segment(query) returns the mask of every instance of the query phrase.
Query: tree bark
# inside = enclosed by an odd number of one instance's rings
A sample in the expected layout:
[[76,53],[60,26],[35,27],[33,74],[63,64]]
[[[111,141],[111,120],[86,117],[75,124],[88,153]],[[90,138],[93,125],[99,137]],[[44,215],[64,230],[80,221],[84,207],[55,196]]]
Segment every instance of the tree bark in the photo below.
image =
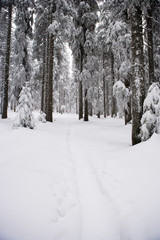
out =
[[[47,121],[52,122],[53,120],[53,88],[53,65],[54,47],[54,37],[52,33],[48,33],[48,46],[47,50],[48,62],[48,86],[47,84],[48,89],[47,89],[48,91],[46,92],[48,96],[47,97],[47,104],[46,119]],[[50,2],[50,9],[49,24],[52,24],[53,19],[52,14],[52,5]]]
[[79,81],[79,120],[83,118],[83,88],[82,81]]
[[46,61],[45,62],[46,58],[46,39],[44,35],[43,42],[43,67],[42,72],[43,70],[42,75],[42,82],[41,97],[41,111],[44,112],[44,97],[45,83],[45,75]]
[[[129,96],[129,98],[127,102],[127,109],[124,110],[125,116],[125,125],[126,125],[130,122],[132,118],[131,109],[131,96]],[[131,76],[129,73],[127,79],[126,78],[124,83],[126,88],[130,89],[131,81]]]
[[148,46],[148,55],[149,71],[149,85],[150,85],[155,81],[154,74],[154,62],[153,45],[153,36],[152,19],[152,7],[151,5],[149,10],[148,8],[148,15],[146,19],[147,24]]
[[11,40],[11,36],[12,20],[12,3],[10,3],[8,9],[8,24],[7,41],[7,48],[6,53],[5,70],[5,74],[3,90],[4,90],[3,95],[3,105],[2,114],[2,118],[5,119],[7,118],[8,100],[8,91],[9,75],[10,60],[10,56]]
[[115,81],[114,70],[114,56],[112,50],[111,53],[111,79],[112,83],[111,87],[112,85],[111,92],[111,99],[112,103],[111,104],[112,106],[111,111],[111,115],[112,117],[116,116],[116,100],[113,94],[113,86]]
[[105,67],[105,53],[103,52],[102,60],[103,62],[103,101],[104,113],[104,117],[105,119],[107,114],[106,111],[106,84],[105,71],[104,73]]
[[1,15],[1,11],[2,5],[1,0],[0,1],[0,13]]
[[89,114],[91,116],[93,116],[93,110],[92,107],[93,109],[92,102],[89,102],[88,104]]
[[53,120],[53,115],[52,117],[53,113],[53,64],[54,48],[54,39],[53,34],[50,34],[50,45],[49,50],[50,48],[49,59],[49,71],[48,92],[48,109],[47,113],[46,118],[47,121],[52,122]]
[[88,121],[88,100],[87,95],[88,91],[89,90],[85,89],[85,97],[84,102],[85,100],[85,106],[84,117],[84,121]]
[[[82,79],[80,79],[79,84],[79,120],[83,118],[83,86]],[[80,46],[80,54],[81,52],[80,61],[80,72],[81,74],[83,70],[83,66],[84,58],[83,60],[84,56],[84,51],[83,46]]]
[[107,110],[106,111],[108,117],[110,114],[110,113],[109,109],[110,111],[109,106],[109,91],[108,80],[106,83],[106,106]]
[[126,125],[130,122],[132,118],[131,113],[131,101],[128,101],[127,105],[128,107],[128,109],[125,109],[125,125]]
[[49,50],[50,42],[49,44],[50,39],[49,37],[49,33],[47,34],[46,47],[46,51],[45,49],[46,55],[45,60],[46,64],[45,67],[45,104],[44,111],[47,117],[48,113],[48,102],[49,86]]
[[143,105],[145,89],[144,84],[144,69],[143,48],[143,42],[142,21],[142,11],[140,7],[138,6],[134,6],[133,11],[131,15],[131,22],[132,42],[132,144],[134,145],[140,142],[141,141],[140,134],[141,119],[143,111]]

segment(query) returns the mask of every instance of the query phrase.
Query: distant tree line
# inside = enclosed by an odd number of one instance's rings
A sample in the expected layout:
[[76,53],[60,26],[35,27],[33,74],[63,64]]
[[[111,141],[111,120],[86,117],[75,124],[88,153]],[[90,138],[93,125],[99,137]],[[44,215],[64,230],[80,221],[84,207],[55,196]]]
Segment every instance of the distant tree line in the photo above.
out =
[[89,120],[89,116],[95,115],[99,116],[124,117],[126,124],[132,121],[132,145],[136,144],[143,140],[147,140],[155,131],[159,133],[160,117],[160,98],[159,94],[160,64],[160,0],[90,0],[0,0],[0,83],[1,95],[0,106],[2,118],[7,118],[8,106],[16,112],[21,91],[25,92],[24,86],[29,82],[32,98],[34,99],[33,108],[39,109],[46,114],[46,121],[53,122],[53,111],[78,113],[79,119]]

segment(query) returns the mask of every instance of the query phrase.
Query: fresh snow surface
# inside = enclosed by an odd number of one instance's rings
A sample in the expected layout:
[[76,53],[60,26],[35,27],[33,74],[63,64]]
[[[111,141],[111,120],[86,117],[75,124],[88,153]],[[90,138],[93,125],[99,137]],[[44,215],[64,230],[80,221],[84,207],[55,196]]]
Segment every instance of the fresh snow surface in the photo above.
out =
[[[0,119],[0,240],[160,240],[160,155],[159,151],[160,141],[160,135],[155,134],[148,141],[135,146],[131,148],[131,125],[124,126],[124,120],[115,118],[99,119],[92,117],[89,122],[78,121],[77,115],[55,115],[55,119],[54,123],[42,123],[37,120],[36,129],[32,130],[23,128],[12,129],[14,113],[10,113],[9,119],[5,120]],[[35,117],[38,119],[38,112]]]

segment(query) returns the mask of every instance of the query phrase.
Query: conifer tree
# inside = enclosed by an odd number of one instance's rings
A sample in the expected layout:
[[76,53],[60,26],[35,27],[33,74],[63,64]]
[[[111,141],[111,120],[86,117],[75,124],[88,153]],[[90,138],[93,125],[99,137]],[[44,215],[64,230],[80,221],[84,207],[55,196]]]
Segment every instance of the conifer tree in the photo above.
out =
[[29,42],[32,38],[33,11],[33,1],[25,0],[23,1],[15,0],[16,11],[15,16],[15,26],[14,55],[12,61],[13,61],[14,67],[13,72],[14,70],[13,77],[13,81],[12,94],[18,103],[18,101],[19,95],[25,82],[29,82],[31,78],[31,70],[32,72],[31,63],[31,59],[29,55]]
[[144,141],[148,140],[152,135],[155,132],[160,133],[160,111],[160,87],[159,83],[152,83],[152,84],[149,88],[148,93],[145,99],[143,107],[143,115],[141,121],[142,126],[141,127],[141,140]]
[[[75,3],[76,11],[77,13],[74,20],[75,24],[75,38],[74,43],[72,46],[73,52],[75,59],[76,66],[78,71],[79,81],[79,119],[83,118],[83,93],[84,95],[84,120],[88,122],[88,88],[86,80],[85,73],[87,73],[87,70],[85,66],[87,63],[87,55],[89,55],[92,48],[92,44],[87,37],[88,36],[93,33],[95,29],[95,25],[98,19],[97,20],[97,15],[98,5],[96,0],[89,1],[89,0],[82,1],[80,0],[76,0]],[[85,87],[84,84],[84,80],[85,82]],[[87,47],[88,44],[88,49]]]
[[21,93],[20,92],[19,103],[17,109],[16,117],[14,123],[13,127],[15,128],[20,127],[27,127],[31,129],[33,129],[35,126],[34,118],[32,113],[33,109],[33,105],[32,104],[33,102],[31,94],[31,90],[28,83],[27,82],[24,88],[23,86]]

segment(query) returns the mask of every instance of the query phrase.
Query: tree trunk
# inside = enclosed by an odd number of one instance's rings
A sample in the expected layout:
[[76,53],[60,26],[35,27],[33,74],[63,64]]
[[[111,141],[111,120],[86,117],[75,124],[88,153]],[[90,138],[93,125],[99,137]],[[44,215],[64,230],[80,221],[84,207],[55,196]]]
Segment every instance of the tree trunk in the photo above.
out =
[[109,106],[109,91],[108,80],[106,83],[106,106],[107,110],[106,111],[108,117],[110,115]]
[[4,88],[3,97],[3,102],[2,117],[3,119],[7,118],[8,101],[8,91],[9,75],[10,60],[10,56],[11,40],[11,36],[12,20],[12,3],[10,3],[8,9],[8,24],[7,41],[7,46],[6,55],[5,70],[5,74],[4,83],[3,90]]
[[144,91],[144,69],[143,48],[143,42],[142,21],[142,11],[140,7],[139,6],[135,6],[132,10],[133,10],[131,17],[131,22],[132,42],[132,144],[134,145],[140,142],[141,141],[140,134],[141,119],[143,111]]
[[92,107],[93,109],[92,102],[89,102],[88,105],[89,110],[87,111],[89,111],[89,115],[92,116],[93,116],[93,111]]
[[45,87],[44,89],[45,83],[45,75],[46,61],[45,62],[46,58],[46,39],[44,35],[43,42],[43,67],[42,72],[43,70],[42,75],[42,82],[41,97],[41,111],[44,112],[44,91]]
[[84,121],[88,121],[88,99],[87,95],[88,91],[89,90],[85,89],[85,100],[84,98],[85,104],[85,108],[84,117]]
[[[49,33],[48,36],[48,54],[48,92],[47,107],[46,120],[50,122],[54,121],[53,120],[53,115],[52,117],[53,109],[53,64],[54,48],[54,38],[52,33]],[[52,3],[50,6],[50,13],[49,22],[51,25],[53,20],[52,17]]]
[[111,79],[112,83],[111,87],[112,85],[111,92],[111,98],[112,104],[111,102],[112,106],[111,111],[111,115],[112,117],[116,116],[116,100],[113,94],[113,86],[115,81],[114,70],[114,56],[112,50],[111,53]]
[[45,50],[46,54],[45,61],[46,62],[45,71],[45,104],[44,104],[45,106],[44,111],[47,117],[48,113],[48,102],[49,86],[49,53],[50,55],[49,50],[50,52],[49,48],[50,44],[49,42],[50,40],[49,33],[47,34],[46,47],[46,52]]
[[2,5],[1,0],[0,1],[0,13],[1,15],[1,11]]
[[83,88],[82,81],[79,81],[79,120],[83,118]]
[[152,25],[152,8],[151,8],[149,9],[148,10],[148,15],[146,19],[147,24],[148,46],[148,55],[149,71],[149,85],[150,85],[155,81],[154,76],[154,61],[153,46],[153,33],[152,28],[153,30]]
[[[83,86],[82,79],[80,79],[79,84],[79,121],[82,117],[83,119]],[[83,70],[83,66],[84,58],[83,60],[84,56],[84,51],[83,46],[80,46],[80,50],[81,54],[80,59],[80,72],[81,74]]]
[[[131,96],[129,96],[129,99],[127,101],[127,109],[124,110],[125,116],[125,125],[129,123],[130,122],[132,118],[131,109]],[[129,73],[127,79],[126,78],[124,83],[126,88],[129,89],[130,89],[131,81],[131,76]]]
[[50,46],[49,50],[50,48],[49,59],[49,71],[48,92],[48,109],[47,113],[46,118],[47,121],[52,122],[53,120],[52,114],[53,112],[53,64],[54,48],[54,41],[53,34],[50,34]]
[[106,118],[106,113],[107,115],[106,110],[106,84],[105,71],[104,73],[105,67],[105,53],[103,52],[102,60],[103,62],[103,100],[104,114],[104,118]]
[[131,113],[131,101],[128,101],[127,105],[128,107],[128,109],[125,109],[125,125],[126,125],[130,122],[132,118]]

